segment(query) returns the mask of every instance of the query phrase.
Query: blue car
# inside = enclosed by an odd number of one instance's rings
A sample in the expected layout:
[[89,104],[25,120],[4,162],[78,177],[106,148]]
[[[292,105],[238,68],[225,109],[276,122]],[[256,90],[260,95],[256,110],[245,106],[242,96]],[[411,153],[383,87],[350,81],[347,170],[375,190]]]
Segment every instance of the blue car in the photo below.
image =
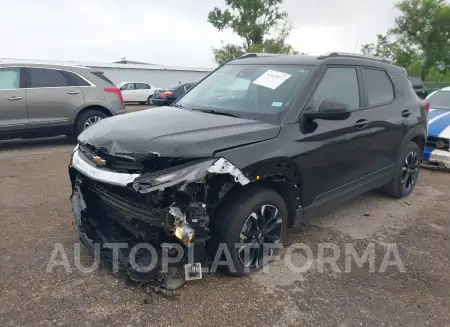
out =
[[430,166],[450,169],[450,152],[449,148],[450,136],[450,87],[446,87],[430,94],[425,100],[429,103],[428,126],[428,134],[427,143],[423,157],[423,162],[424,166]]

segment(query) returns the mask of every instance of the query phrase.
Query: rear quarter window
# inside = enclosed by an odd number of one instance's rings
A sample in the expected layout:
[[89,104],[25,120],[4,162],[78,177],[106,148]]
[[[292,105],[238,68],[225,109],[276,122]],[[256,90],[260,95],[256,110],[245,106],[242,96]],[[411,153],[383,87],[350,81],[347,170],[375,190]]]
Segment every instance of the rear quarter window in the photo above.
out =
[[114,86],[114,84],[110,79],[105,76],[103,72],[91,72],[92,74],[101,79],[109,84]]
[[367,97],[367,101],[369,106],[387,103],[393,100],[395,96],[394,93],[394,87],[389,77],[385,71],[376,69],[363,68],[362,70],[363,82]]

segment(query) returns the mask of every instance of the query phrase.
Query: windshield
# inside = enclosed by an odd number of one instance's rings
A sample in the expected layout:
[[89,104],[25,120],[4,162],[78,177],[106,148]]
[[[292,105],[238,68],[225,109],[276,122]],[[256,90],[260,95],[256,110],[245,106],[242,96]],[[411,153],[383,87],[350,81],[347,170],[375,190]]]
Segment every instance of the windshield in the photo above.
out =
[[428,98],[427,101],[430,105],[430,108],[435,109],[441,109],[450,110],[450,91],[438,91]]
[[193,109],[224,112],[228,112],[240,116],[274,123],[280,121],[280,116],[290,104],[296,93],[304,84],[313,66],[283,65],[226,65],[213,73],[195,87],[180,100],[178,104],[189,109]]

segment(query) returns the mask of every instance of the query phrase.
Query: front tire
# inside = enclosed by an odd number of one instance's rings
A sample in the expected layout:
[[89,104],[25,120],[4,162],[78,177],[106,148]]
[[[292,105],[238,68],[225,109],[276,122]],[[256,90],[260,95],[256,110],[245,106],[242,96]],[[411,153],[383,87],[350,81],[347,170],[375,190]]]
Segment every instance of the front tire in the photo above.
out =
[[109,116],[102,111],[94,109],[90,109],[83,112],[77,117],[74,128],[75,135],[76,137],[83,131],[99,121]]
[[220,266],[225,273],[232,276],[243,276],[258,270],[266,265],[277,251],[273,246],[280,246],[287,232],[288,213],[284,200],[276,191],[263,187],[256,187],[247,190],[235,197],[219,210],[215,218],[212,231],[213,257],[217,254],[220,244],[229,251],[232,265]]
[[396,171],[394,177],[389,184],[384,187],[384,192],[389,195],[396,198],[402,198],[408,196],[413,190],[416,184],[419,174],[422,151],[420,147],[415,142],[409,142],[407,146],[402,153],[396,166]]

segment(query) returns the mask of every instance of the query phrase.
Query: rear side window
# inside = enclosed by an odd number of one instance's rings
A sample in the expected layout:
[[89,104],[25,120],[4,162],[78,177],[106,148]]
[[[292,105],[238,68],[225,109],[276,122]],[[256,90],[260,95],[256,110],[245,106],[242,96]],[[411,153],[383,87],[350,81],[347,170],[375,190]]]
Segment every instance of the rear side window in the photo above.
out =
[[91,72],[92,74],[106,82],[114,86],[114,83],[103,74],[103,72]]
[[0,90],[16,89],[20,88],[20,68],[1,68],[0,71]]
[[66,77],[68,81],[69,86],[90,86],[90,84],[85,80],[78,75],[74,73],[70,72],[63,72],[63,73]]
[[362,71],[363,81],[366,92],[368,99],[368,106],[386,103],[394,99],[394,90],[393,85],[390,79],[385,71],[373,69],[363,68]]
[[30,68],[29,71],[29,83],[28,87],[34,88],[53,87],[65,87],[69,86],[68,80],[64,74],[60,71],[52,69]]
[[350,67],[335,67],[327,69],[314,94],[312,100],[313,107],[318,107],[326,100],[333,100],[347,105],[352,109],[356,109],[360,107],[360,103],[359,88],[356,68]]
[[151,89],[150,85],[149,85],[145,83],[136,83],[136,89]]

